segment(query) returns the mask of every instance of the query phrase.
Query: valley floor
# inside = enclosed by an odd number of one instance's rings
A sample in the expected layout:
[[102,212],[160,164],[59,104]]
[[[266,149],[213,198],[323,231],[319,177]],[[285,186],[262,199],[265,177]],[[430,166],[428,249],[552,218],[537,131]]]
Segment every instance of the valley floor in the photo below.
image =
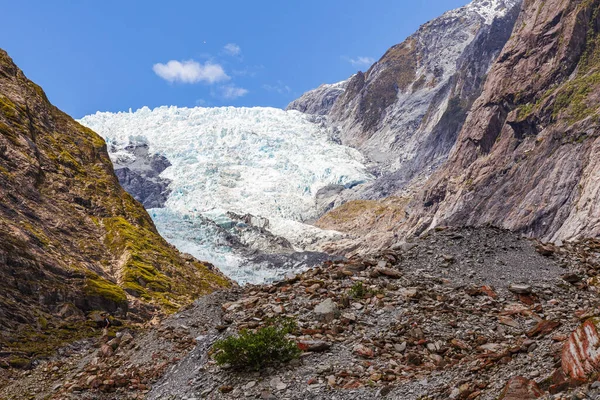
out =
[[[555,248],[495,228],[465,229],[440,229],[423,238],[396,245],[378,255],[328,263],[273,285],[246,286],[205,296],[181,312],[136,332],[122,331],[107,346],[87,341],[28,371],[2,372],[5,383],[0,391],[0,399],[231,399],[248,398],[271,399],[497,399],[511,377],[522,376],[537,382],[546,399],[568,398],[579,391],[593,398],[600,395],[600,390],[588,385],[570,390],[565,382],[557,382],[563,349],[571,334],[583,321],[600,314],[595,277],[600,266],[600,242],[590,241]],[[258,373],[238,373],[216,366],[208,354],[213,342],[243,328],[254,328],[279,315],[294,318],[299,326],[294,338],[305,351],[299,360]],[[357,293],[357,282],[361,282],[365,293]]]

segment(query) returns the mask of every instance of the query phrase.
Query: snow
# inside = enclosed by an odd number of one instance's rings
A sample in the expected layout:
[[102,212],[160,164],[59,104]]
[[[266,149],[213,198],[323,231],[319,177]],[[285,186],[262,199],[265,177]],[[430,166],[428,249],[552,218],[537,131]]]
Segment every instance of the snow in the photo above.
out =
[[517,0],[474,0],[464,7],[464,11],[478,13],[484,20],[486,25],[491,25],[495,18],[504,16],[508,11],[511,8],[519,1]]
[[315,205],[315,195],[319,189],[329,184],[350,185],[372,179],[365,167],[363,158],[358,151],[332,142],[328,138],[330,134],[326,127],[312,122],[310,117],[298,112],[269,108],[191,108],[161,107],[151,110],[145,107],[134,112],[109,113],[101,112],[82,118],[79,122],[94,130],[106,140],[113,162],[134,156],[125,149],[131,144],[147,143],[151,155],[157,153],[167,158],[172,165],[162,173],[161,177],[171,180],[169,196],[164,210],[148,210],[162,235],[181,250],[213,263],[238,280],[256,282],[267,278],[264,271],[237,271],[241,260],[222,244],[215,227],[206,223],[206,219],[221,223],[227,210],[242,214],[248,213],[268,218],[271,222],[271,232],[288,238],[300,251],[306,249],[312,241],[307,239],[307,235],[334,237],[336,232],[324,232],[301,222],[318,217]]

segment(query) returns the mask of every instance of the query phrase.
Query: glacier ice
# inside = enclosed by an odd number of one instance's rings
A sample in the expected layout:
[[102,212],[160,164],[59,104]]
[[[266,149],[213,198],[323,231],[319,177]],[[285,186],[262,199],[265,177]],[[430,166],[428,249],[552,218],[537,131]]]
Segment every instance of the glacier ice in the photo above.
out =
[[171,164],[160,176],[170,181],[170,193],[163,209],[148,210],[162,235],[177,247],[202,259],[212,262],[238,281],[259,282],[279,274],[280,271],[255,270],[239,271],[245,261],[229,249],[230,242],[223,241],[224,233],[217,229],[228,229],[231,222],[226,216],[228,211],[265,217],[270,220],[270,231],[289,240],[299,250],[313,250],[314,242],[324,237],[335,237],[338,233],[321,231],[303,222],[318,218],[314,194],[329,183],[350,186],[373,179],[366,170],[363,158],[359,151],[331,142],[328,128],[302,113],[271,108],[192,108],[160,107],[152,110],[146,107],[133,112],[108,113],[100,112],[82,118],[79,122],[97,132],[106,140],[111,158],[115,164],[127,164],[135,156],[127,149],[140,144],[147,145],[150,153],[163,155]]

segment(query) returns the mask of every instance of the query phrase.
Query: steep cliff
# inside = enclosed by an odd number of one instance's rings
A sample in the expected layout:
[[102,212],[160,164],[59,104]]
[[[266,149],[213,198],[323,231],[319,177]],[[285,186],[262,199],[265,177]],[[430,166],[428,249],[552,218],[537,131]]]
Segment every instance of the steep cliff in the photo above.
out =
[[336,101],[344,92],[351,77],[349,80],[344,81],[333,84],[324,84],[315,89],[308,91],[299,98],[290,103],[285,110],[295,110],[309,114],[318,115],[326,115],[330,112]]
[[559,240],[598,236],[600,232],[600,143],[599,137],[600,61],[600,1],[584,0],[526,1],[513,34],[490,73],[482,95],[476,102],[447,163],[426,186],[424,193],[413,206],[412,214],[405,226],[411,231],[419,232],[426,228],[442,224],[496,225],[548,240]]
[[[343,83],[345,90],[336,94],[337,99],[327,114],[332,125],[338,130],[341,143],[357,148],[373,162],[374,170],[381,174],[380,178],[356,195],[351,196],[373,199],[387,196],[404,187],[415,177],[429,175],[445,160],[459,133],[472,103],[480,94],[487,73],[512,32],[521,4],[521,0],[475,0],[464,7],[448,12],[424,25],[402,43],[393,47],[365,73],[360,72]],[[323,96],[327,93],[333,96],[327,87],[322,87],[306,94],[288,107],[307,112],[317,110],[322,114],[327,109],[321,106]]]
[[145,209],[120,187],[112,167],[104,140],[50,104],[41,88],[27,79],[4,51],[0,49],[0,347],[3,357],[12,354],[10,362],[16,364],[22,363],[23,357],[44,354],[62,342],[93,333],[83,314],[95,310],[105,310],[122,317],[147,318],[157,310],[175,310],[200,295],[230,284],[219,271],[190,257],[185,257],[160,237]]

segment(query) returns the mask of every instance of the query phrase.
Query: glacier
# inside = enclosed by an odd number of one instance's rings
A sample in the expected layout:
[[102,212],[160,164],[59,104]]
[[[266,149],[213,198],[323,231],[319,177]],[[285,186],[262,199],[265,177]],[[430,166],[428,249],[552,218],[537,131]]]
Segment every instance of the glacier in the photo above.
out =
[[[320,189],[331,184],[350,187],[374,179],[367,170],[363,156],[356,150],[336,143],[330,130],[321,119],[294,111],[257,107],[183,108],[162,106],[154,109],[144,107],[134,112],[99,112],[84,117],[79,122],[95,131],[105,139],[111,159],[115,165],[133,165],[140,153],[132,152],[132,147],[145,146],[149,156],[163,156],[170,165],[160,173],[160,178],[170,182],[168,196],[163,208],[148,209],[161,235],[182,251],[213,263],[232,278],[242,283],[257,283],[278,278],[290,270],[300,269],[308,265],[295,257],[267,259],[254,263],[248,261],[261,252],[279,255],[300,252],[317,252],[321,241],[340,237],[340,233],[321,230],[307,223],[319,217],[314,196]],[[267,218],[269,227],[254,227],[234,216],[247,214]]]

